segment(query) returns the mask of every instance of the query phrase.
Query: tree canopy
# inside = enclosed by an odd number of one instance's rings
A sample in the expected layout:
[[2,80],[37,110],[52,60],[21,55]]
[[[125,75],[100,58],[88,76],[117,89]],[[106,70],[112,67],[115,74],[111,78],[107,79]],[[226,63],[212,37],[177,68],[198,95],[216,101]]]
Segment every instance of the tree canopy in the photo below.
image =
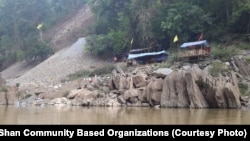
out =
[[250,0],[179,0],[172,1],[168,0],[92,0],[87,1],[91,7],[96,22],[92,27],[89,35],[87,38],[88,49],[97,56],[107,56],[127,53],[132,48],[159,47],[166,50],[173,44],[173,39],[175,35],[178,35],[180,42],[194,41],[199,39],[199,37],[203,32],[203,37],[208,40],[221,43],[229,42],[233,40],[249,41],[246,35],[250,35]]
[[204,38],[212,42],[227,43],[237,40],[244,42],[249,42],[250,34],[250,0],[171,0],[70,0],[0,0],[0,69],[4,69],[11,64],[17,61],[26,60],[31,60],[38,58],[44,59],[53,52],[46,41],[42,40],[41,33],[47,30],[57,22],[62,20],[66,16],[75,11],[79,8],[88,3],[94,15],[95,23],[89,29],[89,35],[86,37],[87,41],[87,49],[95,55],[102,56],[120,55],[127,54],[130,49],[145,48],[152,47],[158,50],[166,50],[172,46],[174,46],[173,39],[175,35],[178,35],[178,42],[197,41],[202,32]]

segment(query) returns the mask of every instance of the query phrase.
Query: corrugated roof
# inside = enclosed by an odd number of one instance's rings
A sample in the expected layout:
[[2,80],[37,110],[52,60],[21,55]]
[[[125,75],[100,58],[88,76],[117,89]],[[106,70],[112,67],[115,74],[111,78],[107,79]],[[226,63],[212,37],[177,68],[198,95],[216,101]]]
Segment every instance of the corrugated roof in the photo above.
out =
[[207,41],[205,40],[203,40],[201,41],[190,42],[184,43],[181,45],[181,48],[186,48],[187,47],[199,45],[203,45],[207,47],[210,47]]
[[148,56],[157,55],[165,53],[167,54],[165,50],[158,52],[150,52],[146,53],[134,54],[130,54],[128,55],[128,59],[132,59],[140,57]]

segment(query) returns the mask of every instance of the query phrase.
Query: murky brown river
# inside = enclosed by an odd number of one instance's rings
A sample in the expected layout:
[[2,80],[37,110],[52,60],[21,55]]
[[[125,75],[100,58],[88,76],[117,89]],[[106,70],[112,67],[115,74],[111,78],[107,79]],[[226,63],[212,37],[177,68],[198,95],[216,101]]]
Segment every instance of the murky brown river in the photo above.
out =
[[82,107],[57,107],[53,106],[49,107],[27,107],[5,106],[0,106],[0,124],[53,124],[57,125],[62,124],[122,124],[250,124],[250,110],[234,109],[181,109],[163,108],[159,109],[151,108],[139,108],[131,107],[127,108],[123,107],[112,107],[108,108],[102,107],[92,107],[88,108]]

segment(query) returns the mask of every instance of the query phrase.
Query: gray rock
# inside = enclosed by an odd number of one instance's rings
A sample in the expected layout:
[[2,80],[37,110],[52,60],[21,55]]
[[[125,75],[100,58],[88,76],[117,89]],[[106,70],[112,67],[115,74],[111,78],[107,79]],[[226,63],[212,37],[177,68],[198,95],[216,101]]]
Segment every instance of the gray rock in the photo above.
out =
[[152,75],[154,76],[161,77],[165,77],[172,73],[174,71],[172,69],[166,68],[160,68],[155,71],[153,71]]

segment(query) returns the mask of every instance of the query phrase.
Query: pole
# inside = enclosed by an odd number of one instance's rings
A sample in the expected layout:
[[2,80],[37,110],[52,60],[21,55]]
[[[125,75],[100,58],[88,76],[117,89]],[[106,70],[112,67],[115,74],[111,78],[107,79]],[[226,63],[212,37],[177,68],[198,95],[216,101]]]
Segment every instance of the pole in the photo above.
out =
[[43,35],[42,30],[43,24],[39,24],[37,27],[37,28],[39,32],[41,42],[43,42]]
[[43,34],[41,30],[39,30],[39,33],[41,42],[43,42]]
[[178,50],[178,55],[177,53],[178,59],[178,63],[179,61],[180,49],[176,43]]

